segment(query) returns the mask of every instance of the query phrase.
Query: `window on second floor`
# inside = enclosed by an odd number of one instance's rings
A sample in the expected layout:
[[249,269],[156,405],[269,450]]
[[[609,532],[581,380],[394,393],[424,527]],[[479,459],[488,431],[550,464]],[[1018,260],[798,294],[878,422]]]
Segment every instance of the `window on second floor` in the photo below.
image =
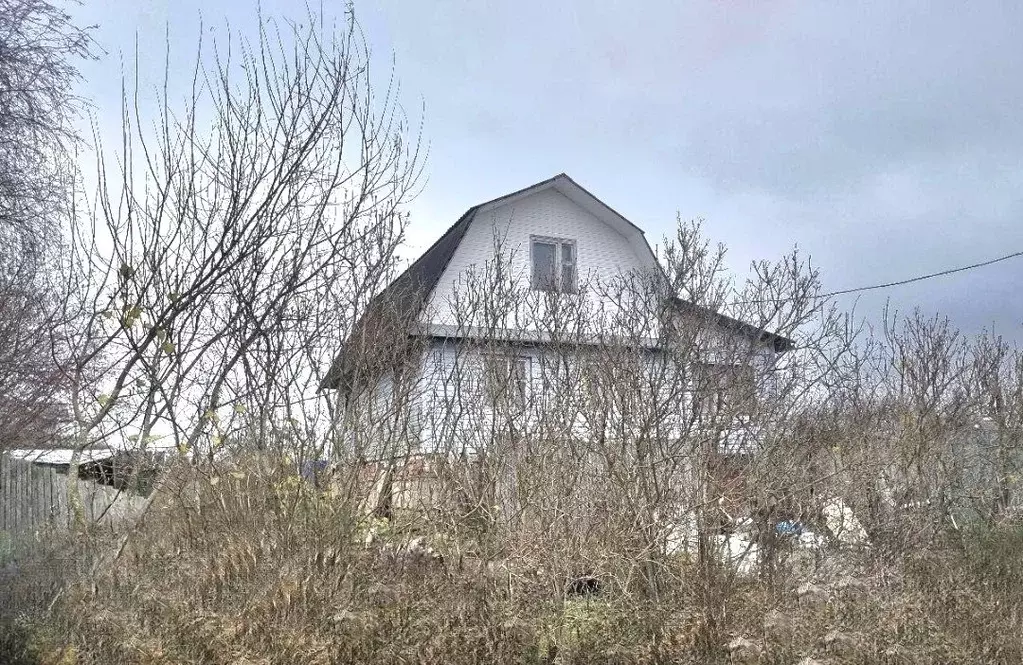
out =
[[577,292],[577,266],[576,243],[572,240],[542,237],[533,237],[531,243],[532,277],[532,289],[551,292],[573,293]]

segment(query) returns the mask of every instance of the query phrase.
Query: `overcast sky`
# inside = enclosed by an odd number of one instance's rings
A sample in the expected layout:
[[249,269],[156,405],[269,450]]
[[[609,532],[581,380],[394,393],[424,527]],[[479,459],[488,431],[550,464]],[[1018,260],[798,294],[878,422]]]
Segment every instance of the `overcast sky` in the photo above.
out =
[[[644,229],[652,244],[673,231],[676,215],[705,218],[707,234],[729,246],[731,267],[742,271],[753,258],[775,258],[797,244],[821,268],[826,289],[834,290],[896,280],[1023,250],[1023,2],[934,3],[688,2],[520,2],[365,0],[355,6],[375,56],[385,66],[393,55],[403,103],[415,116],[425,104],[425,137],[430,144],[429,181],[412,208],[409,257],[423,250],[469,206],[564,172]],[[187,62],[199,33],[199,15],[214,32],[253,30],[255,4],[236,0],[109,0],[81,8],[81,19],[98,25],[96,37],[109,54],[83,71],[101,123],[117,116],[121,56],[130,61],[136,36],[150,77],[162,71],[165,31],[169,32],[173,61]],[[888,295],[896,307],[944,313],[968,333],[990,329],[1023,343],[1023,258],[982,269],[864,296],[858,305],[863,314],[877,314]],[[262,2],[264,14],[299,16],[288,2]]]

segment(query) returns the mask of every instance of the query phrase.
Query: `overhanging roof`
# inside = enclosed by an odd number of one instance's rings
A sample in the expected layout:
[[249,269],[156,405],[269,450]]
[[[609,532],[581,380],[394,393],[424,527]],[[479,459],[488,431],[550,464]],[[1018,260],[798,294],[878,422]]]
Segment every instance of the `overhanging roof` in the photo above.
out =
[[693,312],[700,316],[707,316],[713,319],[715,323],[723,328],[736,331],[743,335],[755,339],[758,343],[770,344],[776,352],[785,352],[795,348],[795,342],[787,337],[771,332],[740,320],[679,298],[675,298],[672,303],[684,311]]
[[[364,316],[357,322],[353,337],[371,334],[366,323],[382,312],[400,312],[404,321],[414,321],[428,301],[468,229],[477,215],[550,188],[556,190],[626,237],[639,254],[646,254],[655,265],[661,267],[641,229],[562,172],[553,177],[470,208],[434,243],[387,287],[371,301]],[[772,344],[776,351],[787,351],[794,347],[794,341],[686,301],[675,299],[683,306],[711,315],[718,325],[752,336],[760,342]],[[342,346],[319,389],[339,388],[348,371],[350,344]]]

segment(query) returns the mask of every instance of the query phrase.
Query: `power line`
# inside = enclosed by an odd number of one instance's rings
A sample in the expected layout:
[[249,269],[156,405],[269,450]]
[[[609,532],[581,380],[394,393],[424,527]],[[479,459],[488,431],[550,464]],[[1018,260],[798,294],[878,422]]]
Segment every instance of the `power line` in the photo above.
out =
[[1023,256],[1023,251],[1018,251],[1013,253],[986,261],[940,271],[907,279],[869,286],[846,289],[827,293],[819,297],[825,298],[852,293],[888,288],[917,282],[983,267]]
[[[945,276],[983,267],[1023,256],[1023,251],[1018,251],[1000,257],[964,266],[957,267],[901,280],[866,286],[846,289],[820,294],[818,298],[824,299],[836,296],[894,287],[922,281],[938,277]],[[791,301],[798,298],[782,298],[780,299],[766,299],[740,302],[731,304],[736,305],[767,303],[779,303]]]

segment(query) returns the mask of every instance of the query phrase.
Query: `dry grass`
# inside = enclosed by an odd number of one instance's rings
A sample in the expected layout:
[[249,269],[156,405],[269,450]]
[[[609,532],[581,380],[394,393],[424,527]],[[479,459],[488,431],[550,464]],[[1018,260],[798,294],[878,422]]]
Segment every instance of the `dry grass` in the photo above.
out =
[[[656,560],[656,596],[636,579],[650,567],[624,552],[605,551],[584,560],[554,548],[505,549],[499,557],[482,558],[479,552],[494,552],[493,533],[486,545],[432,537],[434,555],[406,551],[411,538],[431,531],[421,520],[391,523],[366,546],[368,521],[355,518],[347,502],[280,477],[255,481],[251,475],[242,481],[226,475],[215,487],[206,486],[188,508],[173,500],[156,507],[115,566],[92,578],[72,566],[27,568],[20,577],[21,610],[36,609],[5,620],[0,638],[4,663],[272,664],[277,663],[572,663],[741,662],[796,663],[809,656],[823,663],[1023,663],[1023,565],[1019,558],[1023,530],[1006,528],[973,533],[946,550],[910,552],[900,561],[883,565],[867,557],[855,575],[822,580],[814,587],[790,574],[779,581],[735,580],[722,569],[698,567],[678,557]],[[599,595],[566,598],[564,581],[595,565],[603,582]],[[54,575],[69,586],[49,611],[27,593],[32,582],[48,579],[51,594]],[[101,546],[94,537],[83,537],[74,548]]]

